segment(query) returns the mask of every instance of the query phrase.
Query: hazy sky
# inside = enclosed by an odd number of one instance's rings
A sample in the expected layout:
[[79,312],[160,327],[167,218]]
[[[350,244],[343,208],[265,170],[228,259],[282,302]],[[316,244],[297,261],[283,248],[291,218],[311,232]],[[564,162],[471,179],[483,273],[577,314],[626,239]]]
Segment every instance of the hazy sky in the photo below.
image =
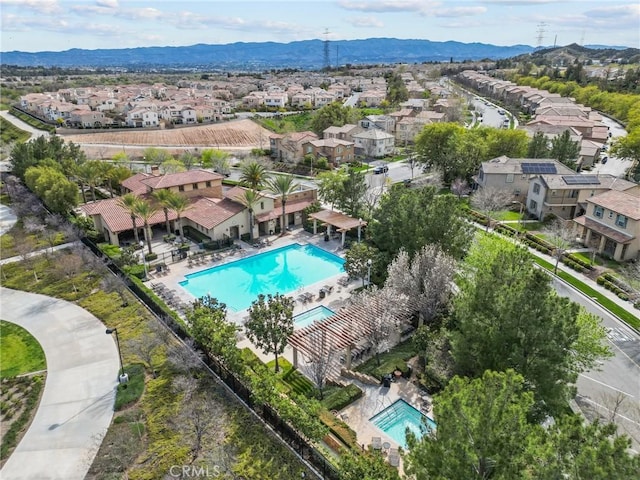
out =
[[166,0],[144,1],[112,0],[0,0],[2,21],[0,51],[59,51],[74,48],[121,48],[147,46],[177,46],[198,44],[224,44],[238,42],[287,42],[309,39],[360,39],[378,37],[490,43],[498,45],[524,44],[538,46],[540,34],[544,45],[564,45],[571,43],[640,46],[640,3],[611,0],[590,1],[578,0],[440,0],[325,0],[245,1],[192,0],[174,1]]

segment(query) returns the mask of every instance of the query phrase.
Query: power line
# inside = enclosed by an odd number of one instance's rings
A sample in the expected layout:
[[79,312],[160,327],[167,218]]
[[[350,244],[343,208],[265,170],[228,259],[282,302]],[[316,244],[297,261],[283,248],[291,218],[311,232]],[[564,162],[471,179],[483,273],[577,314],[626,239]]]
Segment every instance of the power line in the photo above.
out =
[[330,32],[329,32],[328,28],[326,28],[324,34],[325,37],[324,42],[324,66],[325,70],[329,70],[330,68],[330,55],[329,51],[330,47],[329,36]]
[[537,46],[540,47],[543,45],[544,38],[548,24],[544,22],[542,22],[537,25],[537,31],[536,29],[537,37]]

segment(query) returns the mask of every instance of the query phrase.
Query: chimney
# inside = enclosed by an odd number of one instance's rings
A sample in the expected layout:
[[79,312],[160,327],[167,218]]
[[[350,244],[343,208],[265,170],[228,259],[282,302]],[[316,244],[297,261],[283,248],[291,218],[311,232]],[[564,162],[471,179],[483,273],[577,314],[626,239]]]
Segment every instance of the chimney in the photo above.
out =
[[155,176],[156,176],[160,175],[159,166],[157,165],[152,165],[151,168],[151,174]]

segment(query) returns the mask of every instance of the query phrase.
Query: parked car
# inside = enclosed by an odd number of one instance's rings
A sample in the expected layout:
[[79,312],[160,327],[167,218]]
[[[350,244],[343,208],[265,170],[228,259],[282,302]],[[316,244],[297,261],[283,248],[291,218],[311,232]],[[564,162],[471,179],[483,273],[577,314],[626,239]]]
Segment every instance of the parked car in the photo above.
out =
[[379,174],[388,172],[389,168],[388,165],[379,165],[375,167],[373,171],[374,174]]
[[602,164],[606,164],[608,160],[608,158],[609,157],[606,156],[602,157],[601,162]]

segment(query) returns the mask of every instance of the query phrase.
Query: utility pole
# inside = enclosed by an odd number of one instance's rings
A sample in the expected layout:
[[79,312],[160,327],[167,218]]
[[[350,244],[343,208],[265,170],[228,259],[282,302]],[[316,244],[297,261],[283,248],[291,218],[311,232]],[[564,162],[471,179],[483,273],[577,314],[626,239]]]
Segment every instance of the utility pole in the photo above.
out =
[[544,37],[546,30],[547,24],[544,22],[542,22],[537,25],[537,31],[536,29],[537,37],[537,47],[541,47],[543,45]]
[[324,67],[327,72],[330,68],[329,39],[329,32],[328,28],[326,28],[324,34],[325,37],[324,42]]

